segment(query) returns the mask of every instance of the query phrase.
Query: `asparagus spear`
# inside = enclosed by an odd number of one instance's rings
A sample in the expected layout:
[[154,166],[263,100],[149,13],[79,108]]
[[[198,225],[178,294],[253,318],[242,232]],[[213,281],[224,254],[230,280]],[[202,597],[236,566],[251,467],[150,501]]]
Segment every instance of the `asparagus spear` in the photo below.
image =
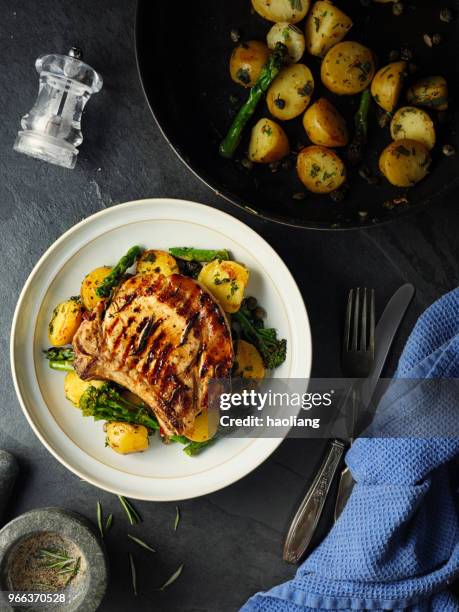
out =
[[203,450],[215,442],[216,437],[210,439],[206,441],[200,442],[195,442],[190,440],[184,436],[174,435],[169,438],[171,441],[178,442],[185,445],[183,451],[189,456],[195,456]]
[[274,79],[280,71],[284,63],[285,58],[288,53],[287,46],[278,42],[268,62],[263,68],[259,78],[255,84],[251,89],[247,100],[240,109],[233,122],[226,136],[220,145],[219,151],[221,156],[228,158],[232,157],[241,140],[243,131],[248,122],[253,115],[261,99],[268,89]]
[[55,370],[66,371],[73,371],[74,352],[72,347],[53,347],[44,351],[46,359],[48,359],[50,368]]
[[112,289],[118,285],[128,269],[132,266],[141,253],[141,250],[139,246],[134,246],[123,256],[107,276],[97,288],[96,292],[99,297],[109,297],[112,291]]
[[151,415],[146,408],[131,403],[121,396],[115,389],[111,388],[107,383],[99,388],[90,387],[84,392],[80,399],[79,406],[82,411],[83,416],[91,416],[96,420],[117,421],[141,425],[153,430],[159,430],[159,424],[155,417]]
[[220,260],[229,260],[230,258],[228,251],[226,249],[222,250],[218,250],[198,249],[190,247],[175,247],[168,250],[173,256],[187,261],[202,262],[210,262],[217,259]]
[[347,154],[348,159],[354,166],[361,162],[367,141],[368,123],[368,115],[371,103],[371,94],[369,89],[365,89],[362,93],[359,107],[354,119],[355,126],[354,137],[348,149]]

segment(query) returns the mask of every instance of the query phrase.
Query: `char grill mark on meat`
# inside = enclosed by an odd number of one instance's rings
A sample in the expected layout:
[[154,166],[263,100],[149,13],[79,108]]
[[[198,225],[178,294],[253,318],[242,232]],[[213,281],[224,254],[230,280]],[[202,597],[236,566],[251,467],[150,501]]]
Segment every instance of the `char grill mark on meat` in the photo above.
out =
[[83,322],[74,338],[75,368],[80,377],[86,380],[101,378],[113,381],[127,388],[141,398],[155,413],[166,434],[185,434],[192,431],[195,418],[207,405],[209,381],[213,378],[225,378],[229,376],[233,361],[233,349],[228,322],[220,307],[211,295],[194,280],[177,274],[168,277],[146,274],[131,277],[122,284],[110,303],[100,301],[87,321]]

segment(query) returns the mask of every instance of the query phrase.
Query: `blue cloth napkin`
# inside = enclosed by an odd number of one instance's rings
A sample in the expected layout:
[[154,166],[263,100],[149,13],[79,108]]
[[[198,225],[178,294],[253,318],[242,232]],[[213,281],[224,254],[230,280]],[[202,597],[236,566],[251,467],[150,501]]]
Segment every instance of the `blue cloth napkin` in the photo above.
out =
[[[294,579],[267,592],[255,594],[242,608],[243,612],[263,611],[336,610],[408,610],[412,612],[459,610],[459,603],[447,589],[448,584],[459,577],[459,522],[457,484],[457,458],[459,454],[459,438],[449,437],[416,439],[406,438],[359,438],[345,457],[356,484],[345,509],[327,537],[298,570]],[[399,362],[397,377],[408,379],[459,378],[459,288],[440,299],[423,314],[413,331]],[[442,398],[441,412],[444,417],[458,421],[459,405],[445,405]],[[429,425],[422,420],[431,418],[431,413],[422,410],[414,425]]]

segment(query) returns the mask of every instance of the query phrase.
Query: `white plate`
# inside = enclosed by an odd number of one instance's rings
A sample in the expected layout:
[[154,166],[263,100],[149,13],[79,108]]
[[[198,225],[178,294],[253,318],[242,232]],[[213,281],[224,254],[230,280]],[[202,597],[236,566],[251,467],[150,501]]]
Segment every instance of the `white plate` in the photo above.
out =
[[166,249],[184,245],[206,248],[226,248],[251,270],[248,293],[257,297],[268,313],[268,323],[278,329],[281,337],[288,338],[288,360],[274,373],[279,378],[307,378],[310,373],[312,348],[308,318],[301,295],[289,271],[279,257],[264,240],[247,226],[230,216],[215,209],[191,202],[166,199],[152,199],[126,203],[100,212],[77,224],[52,245],[35,266],[20,296],[13,321],[11,341],[11,358],[13,378],[19,400],[30,425],[46,448],[65,466],[80,477],[105,490],[137,499],[164,501],[190,498],[216,491],[240,479],[263,462],[280,445],[281,439],[223,439],[195,458],[187,457],[176,443],[166,447],[156,438],[147,452],[123,457],[104,447],[103,423],[86,418],[64,398],[62,373],[50,370],[41,350],[48,347],[47,326],[53,308],[57,303],[78,292],[81,280],[87,272],[98,266],[113,264],[131,245],[138,244],[150,248]]

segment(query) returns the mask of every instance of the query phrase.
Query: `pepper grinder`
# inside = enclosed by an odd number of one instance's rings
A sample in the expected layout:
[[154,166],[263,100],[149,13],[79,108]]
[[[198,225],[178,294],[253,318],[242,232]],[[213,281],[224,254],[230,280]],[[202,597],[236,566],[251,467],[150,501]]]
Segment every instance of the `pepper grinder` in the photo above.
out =
[[76,163],[78,152],[77,148],[83,140],[81,129],[81,118],[83,110],[91,95],[101,90],[103,83],[102,77],[91,67],[82,61],[82,51],[73,46],[67,55],[50,54],[39,57],[34,65],[40,76],[38,97],[33,107],[21,120],[22,130],[18,132],[14,147],[15,151],[64,167],[73,169]]

